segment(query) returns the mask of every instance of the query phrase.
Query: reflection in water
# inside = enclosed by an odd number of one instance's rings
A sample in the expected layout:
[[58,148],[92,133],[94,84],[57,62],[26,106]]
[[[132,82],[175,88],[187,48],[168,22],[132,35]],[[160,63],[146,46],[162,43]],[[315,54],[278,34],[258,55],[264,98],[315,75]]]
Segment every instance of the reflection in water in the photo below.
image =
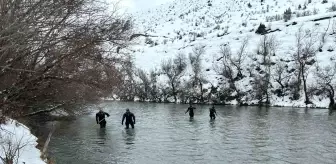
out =
[[[90,128],[94,122],[94,115],[84,116],[73,122],[68,122],[61,126],[56,131],[52,138],[49,150],[59,164],[109,164],[113,163],[132,164],[176,164],[180,163],[189,164],[200,164],[209,163],[213,164],[240,163],[264,163],[268,164],[279,163],[336,163],[335,151],[336,153],[336,114],[323,109],[270,108],[222,106],[216,106],[218,116],[213,120],[209,120],[208,106],[198,106],[194,118],[190,119],[188,115],[184,114],[187,105],[165,104],[137,103],[113,102],[106,109],[111,115],[106,129],[94,129]],[[130,108],[136,114],[137,120],[136,129],[125,129],[120,124],[120,117],[123,113],[125,108]]]
[[211,129],[213,130],[216,126],[215,125],[215,119],[210,119],[209,123],[211,124],[209,124]]
[[125,144],[129,145],[134,144],[135,137],[135,133],[136,134],[134,129],[124,129],[122,132],[123,138],[125,142]]
[[106,133],[106,128],[99,128],[98,130],[97,128],[98,139],[97,143],[100,144],[105,144],[106,138],[107,140]]

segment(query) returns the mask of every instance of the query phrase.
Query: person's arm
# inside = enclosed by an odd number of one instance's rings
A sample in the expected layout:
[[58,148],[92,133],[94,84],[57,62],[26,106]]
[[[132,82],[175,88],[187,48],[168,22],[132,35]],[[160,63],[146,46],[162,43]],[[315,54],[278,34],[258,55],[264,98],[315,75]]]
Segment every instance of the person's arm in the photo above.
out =
[[134,124],[135,124],[135,115],[133,113],[132,116]]
[[105,114],[108,118],[110,115],[109,114],[105,112]]
[[122,126],[124,121],[124,120],[126,116],[124,113],[122,120]]

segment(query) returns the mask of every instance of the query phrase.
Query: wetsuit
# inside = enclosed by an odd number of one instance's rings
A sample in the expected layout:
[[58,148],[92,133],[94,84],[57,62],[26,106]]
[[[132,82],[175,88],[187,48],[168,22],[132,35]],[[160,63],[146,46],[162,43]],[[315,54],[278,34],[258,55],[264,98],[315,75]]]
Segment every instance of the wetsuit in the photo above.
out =
[[102,111],[99,111],[96,115],[96,120],[97,124],[100,124],[100,128],[105,128],[106,126],[105,114],[107,117],[111,116],[107,113]]
[[125,112],[122,119],[122,125],[125,119],[126,119],[125,125],[126,123],[126,129],[128,129],[130,124],[133,129],[134,127],[135,121],[135,117],[133,113],[129,112]]
[[196,108],[194,107],[189,107],[187,111],[188,112],[189,110],[189,115],[190,117],[194,117],[194,111],[192,111]]
[[209,109],[210,113],[210,119],[215,119],[216,118],[215,113],[216,115],[216,111],[214,107],[213,107]]

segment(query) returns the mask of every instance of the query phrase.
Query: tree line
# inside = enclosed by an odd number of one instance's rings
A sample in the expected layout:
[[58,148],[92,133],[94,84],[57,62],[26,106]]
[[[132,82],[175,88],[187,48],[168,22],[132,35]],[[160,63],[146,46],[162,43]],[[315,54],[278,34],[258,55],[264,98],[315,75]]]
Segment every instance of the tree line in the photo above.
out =
[[[258,44],[257,44],[254,52],[246,51],[249,44],[248,38],[242,39],[239,49],[233,53],[229,44],[223,44],[218,47],[217,53],[220,57],[214,62],[212,68],[216,74],[218,85],[211,84],[209,79],[204,76],[210,69],[205,69],[202,64],[202,60],[206,59],[206,46],[202,45],[198,45],[193,47],[191,52],[187,55],[180,52],[173,58],[162,61],[160,68],[147,72],[134,66],[131,60],[129,65],[125,66],[125,72],[128,76],[123,80],[124,84],[116,95],[120,100],[133,101],[137,99],[140,101],[161,102],[198,103],[209,103],[226,104],[233,100],[242,105],[251,104],[252,101],[256,105],[270,105],[272,95],[282,99],[286,96],[294,101],[303,98],[306,105],[312,104],[311,100],[313,96],[317,96],[321,99],[327,97],[330,101],[329,108],[335,108],[334,97],[334,92],[336,67],[334,59],[329,66],[324,63],[317,63],[316,58],[317,53],[323,48],[325,37],[324,33],[320,35],[315,29],[305,29],[301,26],[296,33],[294,44],[286,54],[279,54],[279,48],[281,44],[277,39],[275,35],[262,35]],[[157,78],[165,79],[164,82],[159,82]],[[312,80],[307,80],[310,76]],[[274,58],[278,55],[278,59]]]

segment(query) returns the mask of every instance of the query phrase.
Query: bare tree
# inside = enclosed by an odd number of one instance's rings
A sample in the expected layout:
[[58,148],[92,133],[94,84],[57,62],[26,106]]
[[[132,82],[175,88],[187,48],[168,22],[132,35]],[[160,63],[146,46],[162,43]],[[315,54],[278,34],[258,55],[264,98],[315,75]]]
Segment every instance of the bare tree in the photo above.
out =
[[309,73],[309,70],[311,66],[315,61],[315,57],[317,50],[316,44],[318,40],[316,34],[313,32],[316,30],[309,30],[303,31],[302,26],[301,26],[295,36],[296,36],[295,49],[294,47],[291,54],[292,58],[295,62],[296,67],[298,68],[297,79],[297,91],[300,91],[301,81],[303,82],[303,87],[305,95],[305,101],[306,105],[311,103],[309,99],[309,97],[307,93],[307,84],[306,80]]
[[316,67],[315,76],[316,74],[316,79],[315,79],[318,85],[318,90],[326,94],[330,101],[329,106],[330,109],[334,109],[336,108],[335,103],[335,89],[334,91],[335,83],[336,69],[336,65],[334,64],[333,66],[329,66],[321,67],[318,65]]
[[29,143],[30,145],[29,141],[24,141],[24,137],[26,136],[19,136],[19,138],[15,137],[15,135],[18,135],[11,132],[6,132],[5,137],[1,136],[0,145],[1,152],[3,152],[2,156],[0,156],[0,160],[5,164],[19,164],[19,159],[22,152],[22,149],[26,147]]
[[107,13],[107,5],[99,0],[79,0],[65,1],[43,0],[12,0],[10,1],[1,1],[0,8],[0,83],[0,109],[3,115],[16,116],[25,115],[51,107],[58,106],[68,109],[70,105],[83,104],[97,101],[101,97],[107,96],[117,88],[120,83],[120,74],[118,67],[122,59],[121,55],[128,52],[125,48],[129,45],[129,39],[132,33],[132,23],[130,18],[118,16],[117,10],[113,10],[112,13]]
[[274,35],[269,36],[265,35],[261,37],[257,51],[257,55],[258,54],[262,55],[262,62],[257,64],[259,69],[260,69],[259,73],[264,75],[254,76],[255,83],[258,83],[257,86],[260,87],[260,90],[254,90],[258,92],[261,91],[261,93],[257,93],[258,97],[262,97],[260,98],[259,99],[259,103],[262,103],[263,96],[265,95],[265,102],[266,104],[270,104],[270,97],[271,77],[271,73],[272,75],[271,69],[272,63],[271,56],[275,56],[276,51],[278,46],[278,43]]
[[[194,88],[197,86],[198,86],[199,91],[200,95],[196,95],[197,98],[200,97],[199,100],[202,104],[204,102],[203,91],[203,84],[207,82],[207,81],[204,77],[203,71],[202,68],[202,55],[204,55],[205,51],[205,46],[199,45],[197,46],[195,46],[192,50],[193,53],[190,53],[189,55],[189,59],[193,73],[191,79],[190,78],[191,87]],[[197,91],[196,92],[197,94]]]
[[185,55],[183,53],[179,53],[174,59],[170,59],[161,63],[161,67],[163,74],[165,74],[168,78],[169,83],[172,91],[172,96],[174,97],[174,101],[176,104],[177,100],[178,88],[180,84],[180,80],[187,66]]
[[224,78],[228,80],[229,86],[231,88],[237,93],[237,100],[240,104],[242,94],[239,89],[240,88],[237,88],[235,83],[243,78],[244,78],[244,76],[242,72],[242,64],[244,60],[246,57],[246,50],[248,43],[248,38],[245,38],[242,43],[235,58],[232,54],[230,46],[226,44],[222,44],[220,47],[220,53],[221,57],[216,61],[221,61],[221,63],[219,64],[215,64],[214,67],[215,71]]
[[276,65],[275,67],[275,71],[273,75],[272,76],[275,81],[276,82],[280,85],[280,89],[278,93],[278,96],[284,96],[285,88],[287,86],[291,76],[288,72],[287,74],[287,69],[285,64],[283,62],[279,61]]
[[158,86],[157,81],[158,72],[156,70],[152,70],[151,72],[150,70],[150,87],[151,89],[150,94],[150,98],[153,102],[157,102],[161,101],[158,99],[160,99],[159,90]]
[[150,80],[145,71],[141,69],[138,69],[137,73],[138,79],[139,77],[139,81],[136,85],[136,90],[137,94],[136,94],[139,98],[141,101],[145,101],[149,99],[149,96],[151,91],[150,84]]
[[123,63],[121,66],[120,73],[121,73],[120,77],[121,79],[120,81],[121,83],[117,93],[121,100],[132,101],[134,100],[136,92],[136,86],[135,88],[136,83],[134,79],[135,71],[135,67],[133,62],[131,56],[128,56],[123,62]]

